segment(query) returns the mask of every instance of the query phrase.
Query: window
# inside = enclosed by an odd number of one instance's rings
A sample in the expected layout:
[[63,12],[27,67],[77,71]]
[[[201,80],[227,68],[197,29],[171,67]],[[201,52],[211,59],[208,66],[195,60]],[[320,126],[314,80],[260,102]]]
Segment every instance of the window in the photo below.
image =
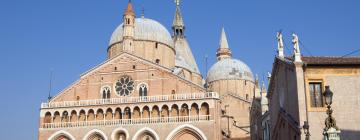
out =
[[109,86],[104,86],[106,87],[103,87],[101,91],[103,92],[101,94],[102,98],[103,99],[110,99],[110,95],[111,91]]
[[160,59],[156,59],[157,60],[155,61],[158,65],[160,63]]
[[158,43],[155,43],[155,47],[157,50],[158,46]]
[[139,96],[142,97],[147,96],[148,90],[147,85],[145,84],[141,84],[139,87]]
[[132,92],[134,89],[134,82],[130,76],[125,75],[123,76],[116,82],[115,89],[118,95],[121,96],[129,96]]
[[322,83],[320,82],[311,82],[313,83],[309,83],[310,99],[311,103],[310,101],[311,107],[322,107],[324,106],[323,102],[322,89]]
[[133,69],[136,69],[136,67],[137,66],[133,65]]

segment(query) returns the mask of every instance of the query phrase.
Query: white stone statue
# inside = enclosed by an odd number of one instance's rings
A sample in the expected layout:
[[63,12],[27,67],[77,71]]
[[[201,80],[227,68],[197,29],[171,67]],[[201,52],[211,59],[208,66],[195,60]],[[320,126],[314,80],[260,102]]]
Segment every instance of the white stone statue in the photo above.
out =
[[299,41],[298,37],[294,32],[292,35],[293,37],[292,42],[294,46],[294,52],[295,54],[300,53],[299,45]]
[[283,41],[283,37],[281,32],[277,32],[278,48],[283,48],[284,46]]
[[298,37],[294,32],[292,35],[293,37],[292,42],[294,46],[294,54],[295,60],[293,61],[298,62],[302,62],[301,57],[299,45],[299,41]]
[[277,32],[277,36],[278,46],[278,56],[282,58],[284,57],[284,46],[282,34],[281,32]]

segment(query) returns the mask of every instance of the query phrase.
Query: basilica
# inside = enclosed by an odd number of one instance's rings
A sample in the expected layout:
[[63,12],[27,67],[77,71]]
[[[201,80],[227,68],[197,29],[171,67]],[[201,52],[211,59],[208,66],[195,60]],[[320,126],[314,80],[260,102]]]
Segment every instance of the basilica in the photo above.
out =
[[98,65],[81,74],[77,81],[73,83],[46,102],[41,104],[40,111],[38,140],[45,140],[207,140],[236,139],[243,140],[250,139],[250,109],[253,99],[259,98],[266,89],[260,87],[258,79],[244,62],[235,58],[232,54],[224,28],[221,32],[219,46],[216,53],[217,62],[211,66],[205,78],[201,73],[191,50],[191,42],[187,42],[184,20],[180,10],[180,1],[176,0],[175,14],[172,25],[171,32],[160,23],[143,15],[137,16],[131,1],[128,2],[122,17],[123,21],[113,32],[107,48],[107,59]]

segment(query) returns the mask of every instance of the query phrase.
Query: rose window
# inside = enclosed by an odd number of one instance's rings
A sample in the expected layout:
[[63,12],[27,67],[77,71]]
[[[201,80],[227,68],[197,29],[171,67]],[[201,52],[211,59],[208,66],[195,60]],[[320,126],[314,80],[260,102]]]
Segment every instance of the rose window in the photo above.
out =
[[115,88],[118,95],[123,96],[127,96],[131,94],[134,89],[134,82],[131,77],[127,76],[122,76],[116,83],[116,84]]

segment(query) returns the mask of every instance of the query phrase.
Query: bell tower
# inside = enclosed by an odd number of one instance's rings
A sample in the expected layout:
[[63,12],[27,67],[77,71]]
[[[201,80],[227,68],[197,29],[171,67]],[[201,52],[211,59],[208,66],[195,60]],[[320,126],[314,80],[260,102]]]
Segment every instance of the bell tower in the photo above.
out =
[[129,0],[127,7],[123,16],[123,48],[122,46],[123,51],[131,53],[134,51],[133,44],[134,46],[133,39],[134,41],[134,37],[135,19],[135,13],[134,13],[132,5],[131,0]]

